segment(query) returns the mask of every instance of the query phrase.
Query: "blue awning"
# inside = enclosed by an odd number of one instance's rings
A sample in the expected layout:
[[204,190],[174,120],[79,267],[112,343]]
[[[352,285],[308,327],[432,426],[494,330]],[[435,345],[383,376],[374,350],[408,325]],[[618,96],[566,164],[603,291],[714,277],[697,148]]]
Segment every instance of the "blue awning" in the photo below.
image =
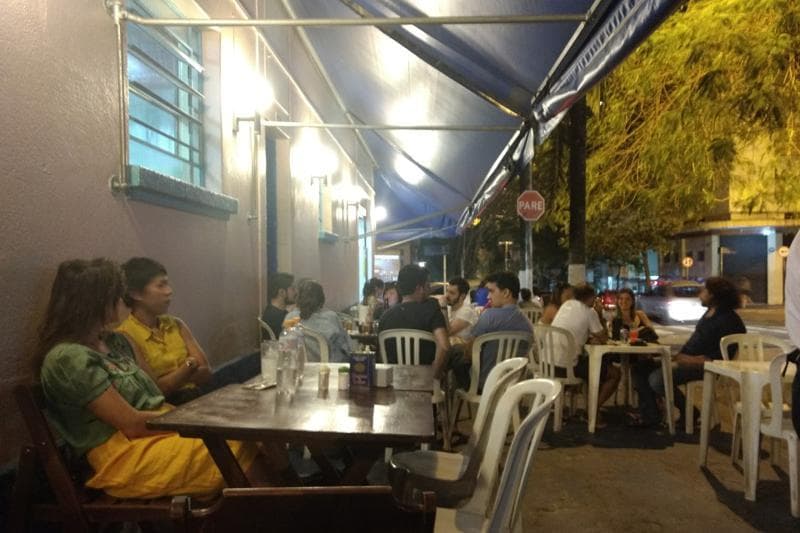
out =
[[[447,213],[377,237],[383,240],[396,240],[432,229],[435,236],[453,235],[456,226],[463,227],[488,204],[520,167],[533,157],[534,146],[548,135],[572,103],[609,72],[667,16],[678,0],[474,0],[468,3],[452,0],[282,0],[287,13],[299,18],[518,15],[584,15],[584,22],[568,21],[524,24],[391,26],[379,27],[311,27],[301,30],[340,97],[344,110],[315,90],[309,94],[324,121],[375,124],[503,126],[505,131],[401,130],[362,130],[364,142],[377,168],[361,170],[374,176],[377,204],[386,207],[389,217],[377,229],[441,212]],[[282,59],[300,84],[315,73],[312,64]],[[290,30],[271,30],[265,34],[278,54],[283,40],[291,38]],[[341,145],[353,146],[352,140]]]

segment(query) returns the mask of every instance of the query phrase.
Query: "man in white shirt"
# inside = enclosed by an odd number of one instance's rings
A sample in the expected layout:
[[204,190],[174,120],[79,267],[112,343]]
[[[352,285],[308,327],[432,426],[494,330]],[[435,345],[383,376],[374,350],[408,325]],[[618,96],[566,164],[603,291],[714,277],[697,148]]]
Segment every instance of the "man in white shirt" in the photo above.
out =
[[472,326],[478,321],[478,313],[466,300],[469,293],[469,283],[463,278],[457,277],[450,280],[446,292],[446,302],[450,306],[449,323],[449,333],[451,337],[456,337],[462,340],[467,340],[471,335]]
[[[568,367],[573,365],[575,376],[588,380],[588,358],[582,356],[584,344],[591,343],[601,344],[607,341],[607,332],[601,323],[597,312],[593,307],[596,295],[595,290],[591,285],[581,284],[573,288],[574,299],[566,301],[561,305],[551,325],[570,331],[575,341],[575,353],[571,354],[565,353],[559,366]],[[601,369],[601,384],[598,397],[598,406],[602,406],[615,392],[621,376],[621,372],[617,367],[613,366],[608,358],[604,358]]]
[[[785,297],[785,320],[786,328],[792,343],[796,348],[800,348],[800,239],[796,235],[791,245],[786,264]],[[798,402],[800,398],[800,371],[794,378],[792,389],[793,405],[792,416],[795,429],[800,434],[800,406]]]

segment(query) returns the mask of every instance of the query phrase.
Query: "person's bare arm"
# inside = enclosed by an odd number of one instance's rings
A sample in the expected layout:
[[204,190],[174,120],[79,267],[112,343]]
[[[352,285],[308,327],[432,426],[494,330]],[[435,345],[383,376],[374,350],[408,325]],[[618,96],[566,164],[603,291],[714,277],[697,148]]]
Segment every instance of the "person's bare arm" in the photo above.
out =
[[675,356],[674,360],[679,366],[688,367],[702,367],[706,360],[705,356],[701,355],[691,355],[680,353]]
[[157,417],[160,413],[151,411],[141,411],[134,408],[122,397],[114,387],[110,386],[107,390],[87,405],[88,409],[99,419],[121,431],[129,439],[146,436],[160,434],[161,432],[151,430],[146,427],[147,420]]
[[129,342],[134,352],[138,366],[147,373],[156,384],[164,395],[168,395],[178,390],[189,381],[198,367],[197,361],[190,355],[185,361],[175,369],[159,377],[149,364],[143,354],[140,348],[127,334],[123,333]]
[[558,309],[555,305],[550,304],[545,307],[542,314],[540,318],[540,323],[547,325],[551,325],[557,313]]
[[187,325],[182,320],[177,319],[178,324],[180,329],[180,333],[187,347],[188,354],[197,362],[197,367],[190,377],[190,381],[198,385],[204,384],[210,380],[212,375],[212,371],[207,359],[206,355],[201,347],[194,337]]
[[457,318],[450,321],[449,326],[450,335],[453,336],[457,334],[465,329],[471,325],[469,322],[462,319]]
[[596,333],[590,333],[589,342],[591,344],[605,344],[608,340],[608,336],[606,331],[603,329]]
[[652,328],[653,326],[652,322],[651,321],[644,311],[640,310],[637,310],[636,313],[640,320],[640,324],[643,326]]
[[450,347],[448,333],[446,328],[441,327],[434,330],[433,334],[436,340],[436,352],[433,364],[434,374],[437,378],[441,379],[445,373],[447,366],[447,354]]

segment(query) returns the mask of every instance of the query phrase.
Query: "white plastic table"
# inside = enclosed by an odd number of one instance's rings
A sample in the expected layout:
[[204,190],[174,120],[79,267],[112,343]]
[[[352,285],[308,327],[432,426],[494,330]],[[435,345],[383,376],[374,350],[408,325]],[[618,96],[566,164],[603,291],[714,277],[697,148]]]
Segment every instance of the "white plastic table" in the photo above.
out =
[[[770,361],[758,361],[717,360],[705,362],[704,369],[703,400],[702,404],[699,466],[706,466],[712,394],[716,376],[725,376],[738,382],[740,386],[742,411],[741,411],[743,467],[745,482],[745,500],[755,501],[758,472],[759,441],[763,387],[769,383],[769,373]],[[786,375],[787,380],[795,375],[795,365],[789,365]]]
[[588,406],[589,432],[594,434],[596,425],[601,366],[603,356],[610,353],[631,354],[656,354],[660,356],[665,387],[665,400],[666,404],[668,428],[671,435],[675,435],[675,426],[672,417],[673,395],[671,360],[671,349],[669,345],[654,344],[650,343],[645,346],[634,346],[624,343],[598,345],[588,344],[584,346],[589,358],[589,391]]

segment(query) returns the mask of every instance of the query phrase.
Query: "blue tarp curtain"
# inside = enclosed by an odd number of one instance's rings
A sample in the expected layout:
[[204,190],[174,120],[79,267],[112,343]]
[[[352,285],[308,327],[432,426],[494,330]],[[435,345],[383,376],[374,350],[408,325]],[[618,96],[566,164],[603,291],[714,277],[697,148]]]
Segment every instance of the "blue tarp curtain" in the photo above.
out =
[[[377,204],[385,206],[390,216],[377,227],[393,225],[426,214],[447,210],[448,214],[379,236],[380,240],[397,240],[430,228],[465,227],[496,195],[510,178],[533,157],[534,146],[546,138],[572,103],[609,72],[669,14],[678,0],[474,0],[467,3],[456,0],[280,0],[283,7],[298,18],[320,18],[470,15],[586,15],[585,23],[570,21],[530,24],[323,28],[305,28],[305,35],[346,108],[346,115],[363,123],[477,125],[507,126],[509,131],[361,131],[365,146],[378,166],[373,173]],[[341,109],[321,110],[323,121],[340,122]],[[306,64],[292,72],[300,83],[313,74]],[[436,236],[454,235],[453,228]]]

